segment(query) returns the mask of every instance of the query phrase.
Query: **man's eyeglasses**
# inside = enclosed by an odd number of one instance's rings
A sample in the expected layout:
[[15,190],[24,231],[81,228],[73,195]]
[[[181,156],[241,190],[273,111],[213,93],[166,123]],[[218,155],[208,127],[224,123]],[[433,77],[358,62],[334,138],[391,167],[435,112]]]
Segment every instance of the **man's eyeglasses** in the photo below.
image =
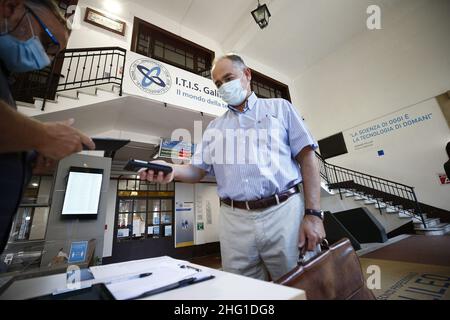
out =
[[30,8],[26,6],[26,8],[31,15],[36,19],[45,32],[49,37],[53,44],[60,46],[60,44],[59,42],[53,34],[45,24],[34,11]]
[[30,7],[26,6],[25,7],[27,10],[36,20],[47,35],[50,38],[51,44],[47,49],[49,54],[55,54],[55,55],[59,52],[60,46],[60,44],[56,37],[53,34],[45,24],[39,17]]

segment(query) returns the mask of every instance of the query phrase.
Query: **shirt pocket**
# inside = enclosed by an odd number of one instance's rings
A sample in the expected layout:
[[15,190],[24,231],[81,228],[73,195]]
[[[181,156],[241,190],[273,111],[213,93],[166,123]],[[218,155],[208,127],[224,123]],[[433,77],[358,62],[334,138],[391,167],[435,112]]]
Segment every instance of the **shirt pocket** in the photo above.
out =
[[259,131],[259,129],[263,130],[267,130],[268,134],[271,136],[278,132],[278,137],[283,137],[285,136],[287,131],[283,124],[278,118],[276,115],[273,115],[269,113],[262,115],[257,122],[256,126]]

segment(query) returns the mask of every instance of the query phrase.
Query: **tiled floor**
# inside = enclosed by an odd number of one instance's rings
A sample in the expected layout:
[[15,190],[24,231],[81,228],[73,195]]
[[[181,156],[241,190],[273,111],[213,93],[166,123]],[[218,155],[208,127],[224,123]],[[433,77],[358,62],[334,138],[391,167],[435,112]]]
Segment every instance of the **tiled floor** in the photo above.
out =
[[376,249],[360,256],[363,272],[368,282],[377,285],[376,276],[374,266],[379,270],[379,275],[378,288],[374,288],[373,293],[381,300],[450,300],[450,236],[427,236],[411,235],[411,236],[401,240]]

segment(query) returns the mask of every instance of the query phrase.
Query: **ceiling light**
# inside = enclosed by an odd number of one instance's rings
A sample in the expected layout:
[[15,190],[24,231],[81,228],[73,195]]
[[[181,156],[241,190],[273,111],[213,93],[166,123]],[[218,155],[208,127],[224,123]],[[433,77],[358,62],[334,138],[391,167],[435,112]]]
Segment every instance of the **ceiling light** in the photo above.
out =
[[258,7],[254,10],[251,13],[254,19],[261,29],[263,29],[268,26],[269,20],[271,16],[271,15],[266,4],[260,5],[260,4],[259,0],[258,1]]

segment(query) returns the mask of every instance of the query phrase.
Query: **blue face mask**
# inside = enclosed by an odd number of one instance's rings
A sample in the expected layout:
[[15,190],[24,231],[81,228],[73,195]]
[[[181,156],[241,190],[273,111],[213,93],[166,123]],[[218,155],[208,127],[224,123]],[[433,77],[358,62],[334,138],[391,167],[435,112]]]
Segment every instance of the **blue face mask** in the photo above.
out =
[[[30,21],[27,14],[27,18],[33,35],[29,40],[22,41],[8,34],[0,35],[0,58],[7,69],[11,72],[17,72],[19,73],[40,70],[48,66],[51,62],[39,38],[35,35]],[[5,23],[7,28],[6,21]]]

